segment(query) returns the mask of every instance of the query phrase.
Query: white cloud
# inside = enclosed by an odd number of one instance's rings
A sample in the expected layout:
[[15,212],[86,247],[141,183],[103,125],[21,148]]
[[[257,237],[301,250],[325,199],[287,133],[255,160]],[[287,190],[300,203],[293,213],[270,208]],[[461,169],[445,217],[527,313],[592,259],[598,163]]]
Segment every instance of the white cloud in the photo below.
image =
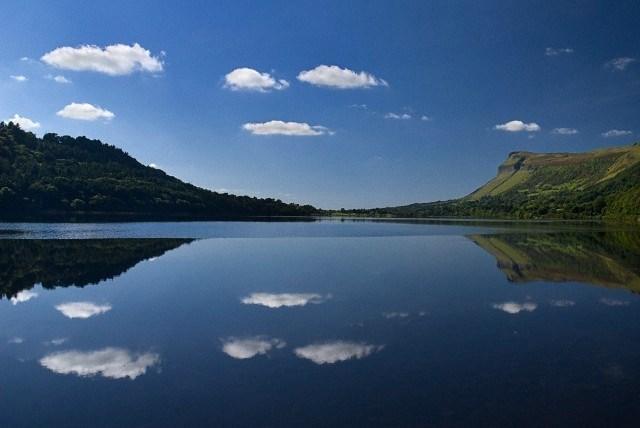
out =
[[545,50],[545,55],[548,56],[557,56],[563,54],[570,54],[574,52],[575,51],[571,48],[561,48],[547,47]]
[[541,127],[536,123],[532,122],[530,123],[526,123],[522,121],[518,120],[513,120],[503,124],[495,125],[494,129],[509,132],[520,132],[524,131],[529,132],[535,132],[540,131]]
[[54,82],[64,84],[68,84],[72,83],[71,80],[67,79],[65,76],[61,75],[55,75],[48,74],[50,75],[46,75],[45,78],[51,80],[56,81]]
[[283,293],[279,294],[269,293],[253,293],[248,296],[241,299],[242,303],[247,304],[252,304],[265,306],[271,308],[289,307],[298,306],[304,306],[308,304],[317,304],[322,303],[331,296],[324,296],[314,293]]
[[77,47],[60,47],[42,56],[41,60],[47,64],[57,68],[78,71],[94,71],[114,76],[131,74],[136,71],[156,73],[163,71],[163,61],[158,57],[151,56],[151,52],[136,43],[130,46],[123,44],[110,45],[103,48],[93,45],[84,45]]
[[159,169],[158,168],[157,164],[153,163],[148,164],[148,166],[155,169]]
[[288,81],[281,79],[277,80],[268,73],[260,73],[259,71],[249,68],[244,67],[235,69],[225,76],[225,87],[232,90],[242,90],[263,92],[267,92],[270,90],[283,90],[290,86]]
[[84,319],[107,312],[112,309],[111,305],[106,304],[104,305],[97,305],[91,302],[67,302],[54,307],[65,316],[72,319],[77,318]]
[[40,128],[40,123],[26,117],[21,116],[15,113],[14,116],[5,120],[6,123],[11,122],[20,126],[21,129],[26,130],[31,130]]
[[286,122],[278,120],[273,120],[263,123],[247,123],[242,126],[244,130],[251,132],[254,135],[274,135],[297,136],[318,136],[328,134],[332,135],[334,133],[324,126],[312,126],[307,123],[293,122]]
[[377,351],[381,350],[384,346],[370,345],[371,344],[343,341],[336,341],[320,344],[315,344],[297,348],[294,351],[298,357],[307,359],[317,364],[332,364],[352,359],[361,359]]
[[510,314],[517,314],[521,312],[533,312],[537,308],[537,304],[529,302],[524,303],[508,302],[498,303],[492,305],[493,308],[498,309]]
[[300,72],[297,76],[298,80],[318,86],[328,87],[342,89],[367,88],[377,86],[388,86],[387,82],[374,76],[364,71],[356,72],[346,68],[341,68],[335,65],[330,66],[324,65],[319,65],[313,69]]
[[614,71],[623,71],[631,64],[637,61],[637,58],[625,57],[618,57],[620,58],[615,58],[605,63],[605,67],[610,69]]
[[107,378],[116,379],[128,378],[132,380],[145,373],[147,369],[159,362],[159,355],[152,353],[135,354],[125,349],[107,347],[101,350],[87,352],[79,351],[68,351],[49,354],[39,361],[42,366],[56,373],[63,374],[74,374],[82,377],[100,375]]
[[88,103],[76,103],[74,102],[67,105],[61,110],[56,113],[58,116],[70,119],[93,121],[102,118],[109,120],[115,117],[115,114],[110,111]]
[[388,319],[405,318],[409,317],[410,314],[407,312],[386,312],[382,314],[384,318]]
[[426,115],[422,115],[420,119],[423,121],[431,121],[432,119],[431,117]]
[[601,303],[606,305],[609,306],[627,306],[631,303],[630,302],[616,299],[607,298],[603,298],[599,300]]
[[412,118],[413,117],[409,114],[405,113],[399,114],[391,112],[385,114],[384,118],[388,119],[403,120],[408,120]]
[[578,130],[574,128],[555,128],[551,131],[553,134],[564,135],[573,135],[578,134]]
[[575,302],[571,300],[562,299],[560,300],[552,300],[550,301],[550,305],[556,307],[571,307],[575,305]]
[[601,134],[603,137],[608,138],[616,137],[627,136],[632,134],[632,131],[626,130],[611,129]]
[[11,75],[10,78],[16,81],[20,82],[24,82],[28,80],[28,79],[26,76],[22,75]]
[[17,304],[26,302],[38,296],[38,293],[27,290],[23,290],[18,293],[13,297],[12,296],[10,300],[13,305],[17,305]]
[[24,343],[24,339],[20,337],[14,337],[8,340],[9,345],[10,344],[20,344]]
[[30,58],[25,56],[24,56],[20,58],[20,61],[30,61]]
[[54,346],[59,346],[67,342],[68,340],[68,338],[55,338],[48,341],[46,341],[43,343],[47,346],[51,345]]
[[285,342],[276,338],[269,338],[265,336],[253,336],[255,337],[241,338],[235,338],[233,337],[223,340],[223,344],[222,351],[230,357],[238,359],[247,359],[252,358],[258,355],[264,355],[273,349],[279,349],[286,346]]

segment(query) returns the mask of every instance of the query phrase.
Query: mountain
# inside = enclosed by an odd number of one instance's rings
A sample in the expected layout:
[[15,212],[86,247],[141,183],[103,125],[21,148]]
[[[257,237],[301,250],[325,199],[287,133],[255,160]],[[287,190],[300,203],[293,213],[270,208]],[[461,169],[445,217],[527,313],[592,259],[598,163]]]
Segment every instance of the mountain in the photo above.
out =
[[128,238],[126,239],[58,239],[44,240],[22,239],[0,239],[0,299],[15,297],[19,292],[31,289],[34,285],[39,284],[45,289],[74,286],[81,287],[91,284],[95,284],[122,274],[143,260],[158,257],[171,250],[193,241],[193,239],[148,239]]
[[7,124],[0,122],[0,220],[80,220],[84,219],[113,220],[208,219],[230,217],[273,216],[308,216],[316,213],[316,209],[308,205],[287,204],[275,199],[264,199],[213,192],[181,181],[158,169],[143,165],[123,151],[113,146],[83,137],[72,138],[49,133],[40,138],[29,132],[25,132],[11,122]]
[[505,233],[493,235],[472,235],[467,237],[495,257],[498,267],[510,282],[519,283],[536,281],[555,282],[582,282],[612,288],[622,288],[636,293],[640,293],[640,233],[636,231],[617,231],[595,231],[590,233],[565,231],[553,233]]
[[538,218],[562,218],[566,219],[589,218],[615,218],[640,219],[640,143],[628,146],[596,150],[584,153],[550,153],[512,152],[498,168],[497,176],[467,196],[459,199],[368,210],[357,210],[356,214],[405,217],[430,217],[445,216],[513,218],[529,219]]

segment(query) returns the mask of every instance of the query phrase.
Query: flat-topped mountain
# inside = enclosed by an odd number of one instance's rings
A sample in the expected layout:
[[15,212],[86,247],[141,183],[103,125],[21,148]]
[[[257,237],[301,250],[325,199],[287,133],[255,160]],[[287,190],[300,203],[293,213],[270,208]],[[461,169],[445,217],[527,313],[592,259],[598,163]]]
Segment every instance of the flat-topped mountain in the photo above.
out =
[[209,219],[231,217],[274,216],[306,216],[317,212],[312,206],[283,203],[279,200],[240,196],[214,192],[191,185],[169,175],[158,169],[146,166],[116,147],[83,137],[75,138],[46,133],[41,139],[11,123],[0,123],[0,220],[65,220],[88,219],[111,220]]
[[633,145],[596,150],[583,153],[546,153],[512,152],[499,167],[496,177],[467,196],[459,199],[369,210],[357,210],[358,214],[399,216],[404,217],[458,216],[473,217],[552,218],[640,218],[640,142]]

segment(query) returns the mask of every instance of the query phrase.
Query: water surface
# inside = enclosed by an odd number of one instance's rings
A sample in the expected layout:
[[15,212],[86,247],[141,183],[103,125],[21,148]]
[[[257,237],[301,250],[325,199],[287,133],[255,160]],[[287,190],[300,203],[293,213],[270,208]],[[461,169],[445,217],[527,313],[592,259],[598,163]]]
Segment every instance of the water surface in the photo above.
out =
[[0,248],[0,384],[0,425],[7,426],[395,426],[569,426],[636,425],[640,385],[640,236],[637,231],[616,228],[435,224],[379,222],[320,222],[307,223],[202,223],[46,225],[4,224]]

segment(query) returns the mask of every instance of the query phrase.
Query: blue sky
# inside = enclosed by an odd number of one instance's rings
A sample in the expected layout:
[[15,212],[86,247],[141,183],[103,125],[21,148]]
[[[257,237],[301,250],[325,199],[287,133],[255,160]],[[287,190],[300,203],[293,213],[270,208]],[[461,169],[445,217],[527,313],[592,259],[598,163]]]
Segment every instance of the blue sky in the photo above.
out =
[[[640,4],[636,1],[414,1],[275,1],[130,2],[3,1],[3,10],[11,12],[0,27],[0,120],[17,115],[40,125],[33,132],[84,135],[119,146],[145,164],[154,164],[179,178],[207,188],[313,204],[325,208],[385,206],[457,197],[470,192],[493,176],[497,166],[510,151],[579,151],[640,141]],[[249,68],[262,74],[238,73],[225,77],[238,68]],[[320,135],[255,135],[282,132]],[[125,50],[110,52],[108,46],[124,45]],[[293,126],[268,122],[297,122]]]

